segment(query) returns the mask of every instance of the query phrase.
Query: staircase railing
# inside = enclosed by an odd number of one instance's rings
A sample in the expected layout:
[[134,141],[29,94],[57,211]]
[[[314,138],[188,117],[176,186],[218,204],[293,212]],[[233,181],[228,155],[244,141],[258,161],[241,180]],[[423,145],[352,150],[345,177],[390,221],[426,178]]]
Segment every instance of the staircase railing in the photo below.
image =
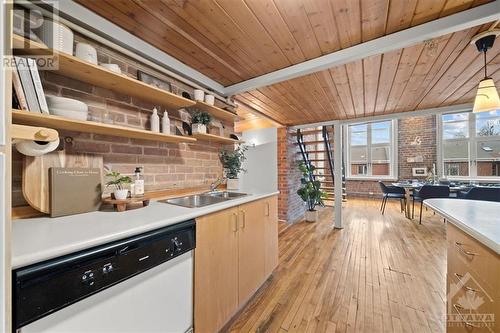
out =
[[[322,130],[323,139],[324,143],[328,162],[332,180],[335,182],[334,171],[334,160],[332,154],[331,144],[328,132],[328,127],[323,125]],[[344,202],[346,200],[345,177],[345,170],[343,160],[342,161],[342,167],[341,165],[342,171],[342,198]]]
[[315,181],[315,176],[312,171],[312,164],[310,160],[309,161],[309,156],[304,143],[303,134],[302,134],[300,129],[297,129],[297,141],[304,163],[308,170],[309,178],[311,181]]

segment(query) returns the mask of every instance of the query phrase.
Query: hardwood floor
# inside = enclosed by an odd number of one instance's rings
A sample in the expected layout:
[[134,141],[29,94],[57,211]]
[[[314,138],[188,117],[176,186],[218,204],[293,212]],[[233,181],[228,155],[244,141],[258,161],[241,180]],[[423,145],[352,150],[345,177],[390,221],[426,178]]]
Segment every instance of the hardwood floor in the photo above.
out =
[[332,208],[325,208],[321,213],[321,221],[315,224],[302,222],[280,230],[279,247],[279,265],[274,274],[233,321],[227,331],[236,332],[445,332],[443,319],[445,313],[446,287],[446,254],[445,223],[431,212],[424,212],[422,226],[417,220],[409,221],[399,210],[399,203],[389,204],[383,217],[379,210],[379,201],[354,199],[350,198],[344,209],[344,230],[332,230]]

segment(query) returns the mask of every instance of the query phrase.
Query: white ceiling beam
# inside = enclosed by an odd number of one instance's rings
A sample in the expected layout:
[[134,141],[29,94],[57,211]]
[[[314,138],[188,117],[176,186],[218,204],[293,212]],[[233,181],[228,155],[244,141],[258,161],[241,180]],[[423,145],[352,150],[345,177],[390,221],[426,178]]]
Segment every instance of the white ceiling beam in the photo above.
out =
[[137,54],[139,54],[146,58],[152,59],[156,63],[192,81],[217,93],[224,95],[224,86],[205,75],[164,52],[125,30],[120,27],[79,4],[71,0],[59,1],[43,0],[50,6],[55,6],[59,12],[74,20],[78,21],[81,25],[85,25],[107,38],[108,42],[112,41]]
[[463,112],[472,111],[473,105],[472,103],[465,103],[467,104],[462,104],[440,107],[432,108],[410,111],[394,113],[382,114],[374,116],[370,116],[354,118],[342,120],[335,120],[313,123],[297,125],[289,127],[292,129],[300,129],[334,125],[335,123],[346,124],[359,123],[393,119],[400,119],[414,117],[418,117],[442,114],[450,113],[455,112]]
[[500,1],[499,0],[470,9],[448,16],[441,18],[369,41],[319,57],[256,77],[224,88],[224,93],[228,96],[256,89],[316,72],[348,63],[368,57],[404,48],[431,39],[444,35],[474,27],[500,19]]

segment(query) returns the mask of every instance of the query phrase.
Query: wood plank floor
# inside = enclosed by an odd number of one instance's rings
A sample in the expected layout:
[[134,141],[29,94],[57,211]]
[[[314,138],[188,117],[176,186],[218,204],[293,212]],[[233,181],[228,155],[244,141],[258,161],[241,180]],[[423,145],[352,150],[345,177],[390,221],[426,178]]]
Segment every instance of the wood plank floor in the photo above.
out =
[[399,210],[399,203],[388,204],[384,217],[379,210],[379,201],[371,200],[349,199],[344,208],[344,230],[332,230],[332,208],[325,208],[321,213],[321,221],[314,224],[302,222],[280,230],[279,247],[279,265],[273,275],[234,320],[227,331],[233,332],[439,332],[444,332],[446,263],[445,226],[442,219],[430,212],[424,211],[423,224],[419,226],[418,219],[410,222]]

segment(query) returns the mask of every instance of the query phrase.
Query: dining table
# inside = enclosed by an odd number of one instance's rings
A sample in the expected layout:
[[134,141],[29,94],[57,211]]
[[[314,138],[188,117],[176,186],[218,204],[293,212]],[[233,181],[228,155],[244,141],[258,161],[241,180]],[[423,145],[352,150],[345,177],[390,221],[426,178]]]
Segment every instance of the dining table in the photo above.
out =
[[[419,189],[424,185],[441,185],[438,183],[433,183],[421,181],[399,181],[391,184],[394,186],[404,188],[405,192],[406,204],[405,215],[408,219],[412,219],[411,211],[411,201],[412,197],[411,195],[415,190]],[[449,185],[450,193],[457,193],[468,188],[468,187],[460,185],[459,186],[453,185]]]

